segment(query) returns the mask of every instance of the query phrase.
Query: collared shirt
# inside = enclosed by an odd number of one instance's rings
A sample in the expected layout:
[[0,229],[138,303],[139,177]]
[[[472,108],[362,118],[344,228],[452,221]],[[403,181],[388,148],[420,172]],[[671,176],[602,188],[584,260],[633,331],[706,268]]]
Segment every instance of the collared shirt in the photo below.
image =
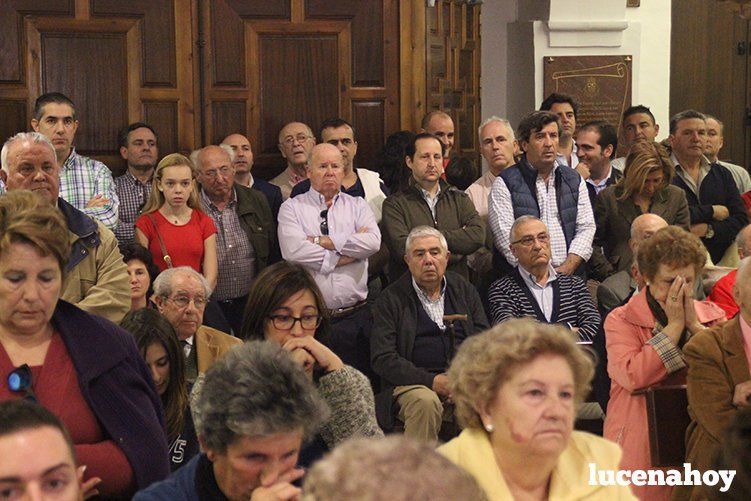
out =
[[625,165],[626,157],[619,157],[611,161],[611,166],[622,173],[625,169]]
[[[74,207],[88,215],[97,219],[110,229],[116,228],[118,221],[118,212],[119,202],[111,172],[107,166],[100,162],[77,154],[73,147],[69,156],[60,170],[60,196]],[[93,208],[85,207],[91,199],[98,194],[109,200],[105,205]]]
[[575,141],[572,140],[573,146],[571,156],[571,164],[570,166],[567,157],[561,154],[557,153],[556,156],[556,160],[559,165],[565,165],[575,169],[579,162],[577,153],[578,151],[578,147]]
[[196,335],[192,335],[184,340],[181,340],[181,344],[184,352],[185,357],[189,357],[193,348],[194,340]]
[[132,243],[135,239],[134,230],[135,222],[140,215],[142,209],[148,200],[151,192],[152,184],[151,179],[145,183],[137,179],[129,170],[125,174],[114,179],[116,189],[120,203],[119,210],[119,220],[118,225],[114,232],[120,244]]
[[488,210],[488,198],[492,185],[496,178],[492,171],[488,170],[477,180],[465,190],[465,191],[473,202],[478,213],[484,220],[487,220]]
[[741,313],[739,313],[738,317],[743,340],[744,352],[750,368],[751,368],[751,326],[746,322]]
[[[350,196],[341,192],[334,196],[331,206],[327,207],[325,197],[312,188],[306,192],[285,201],[281,206],[278,219],[278,234],[282,257],[286,260],[300,264],[308,269],[321,290],[328,308],[333,309],[349,307],[367,298],[368,258],[380,249],[381,235],[372,210],[364,199]],[[335,250],[329,250],[310,241],[308,237],[322,236],[321,225],[323,219],[320,213],[327,208],[328,231]],[[357,259],[352,263],[336,267],[342,255]]]
[[424,190],[421,186],[417,185],[423,197],[429,206],[434,222],[436,218],[436,207],[438,200],[438,198],[441,192],[440,184],[437,184],[437,190],[435,196],[431,196],[430,192]]
[[248,183],[248,184],[244,186],[251,188],[252,188],[254,184],[254,178],[252,174],[249,174]]
[[[585,182],[580,179],[577,210],[575,235],[568,249],[558,213],[555,184],[556,165],[546,181],[538,174],[536,180],[536,196],[540,211],[540,219],[547,225],[550,236],[551,262],[554,267],[561,265],[567,257],[568,253],[574,253],[587,261],[592,253],[592,244],[596,228],[591,204]],[[510,230],[514,220],[514,212],[511,195],[503,179],[499,176],[493,184],[489,198],[489,216],[488,223],[492,230],[496,246],[512,266],[517,266],[517,261],[510,250]],[[534,169],[524,158],[518,167]]]
[[748,172],[744,167],[727,162],[718,160],[716,163],[728,169],[732,175],[741,195],[751,190],[751,177]]
[[430,319],[434,321],[442,330],[445,329],[444,319],[443,321],[445,304],[446,278],[445,275],[442,280],[439,299],[433,300],[423,291],[412,277],[412,284],[419,300]]
[[218,273],[216,287],[212,295],[215,299],[220,301],[237,298],[247,295],[255,275],[255,252],[246,234],[241,225],[237,211],[237,202],[236,193],[233,187],[231,200],[226,204],[224,210],[219,210],[215,204],[210,200],[205,191],[201,189],[201,201],[207,215],[211,217],[217,229],[217,243]]
[[520,265],[517,266],[519,272],[527,287],[533,295],[545,318],[550,322],[554,303],[554,294],[553,283],[557,278],[557,274],[550,262],[548,265],[548,277],[546,283],[541,285],[537,282],[535,276],[525,269]]
[[705,176],[709,173],[711,165],[707,159],[702,155],[700,159],[700,163],[698,183],[694,181],[693,177],[687,173],[679,163],[675,155],[671,153],[671,160],[675,166],[675,172],[686,184],[691,191],[698,197],[701,184]]
[[593,186],[596,194],[598,194],[607,187],[607,183],[612,173],[612,164],[606,176],[598,183],[594,182],[591,177],[585,181]]

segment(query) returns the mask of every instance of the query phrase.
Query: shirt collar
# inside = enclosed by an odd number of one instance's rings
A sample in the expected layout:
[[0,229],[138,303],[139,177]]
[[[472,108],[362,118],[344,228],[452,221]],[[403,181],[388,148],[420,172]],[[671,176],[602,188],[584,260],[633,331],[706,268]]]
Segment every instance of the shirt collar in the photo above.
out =
[[74,163],[75,159],[77,155],[74,147],[71,147],[70,153],[64,163],[63,162],[62,170],[66,170],[72,167]]
[[[325,197],[314,189],[311,186],[307,193],[309,197],[316,201],[321,205],[327,205]],[[340,190],[333,198],[331,206],[335,204],[342,194],[341,187]]]
[[423,189],[421,185],[417,184],[416,185],[419,190],[424,198],[436,198],[441,192],[441,188],[440,183],[441,182],[437,183],[437,189],[435,197],[431,197],[430,193],[427,190]]
[[445,274],[442,279],[440,296],[438,300],[434,300],[430,299],[425,291],[418,285],[413,276],[411,278],[413,287],[416,292],[418,297],[426,301],[435,302],[441,300],[444,296],[446,288],[446,283],[447,285]]
[[126,178],[127,179],[131,181],[131,183],[141,185],[146,185],[150,184],[153,179],[153,172],[152,175],[146,183],[142,182],[131,173],[130,170],[126,170],[125,174]]
[[544,288],[550,284],[557,279],[557,273],[554,268],[551,261],[548,264],[548,278],[545,284],[541,286],[533,275],[519,264],[517,266],[520,274],[524,280],[527,285],[531,287]]
[[[708,171],[710,167],[710,163],[703,154],[700,158],[700,169],[704,172]],[[676,169],[680,168],[681,170],[685,172],[685,170],[680,164],[677,158],[674,153],[671,153],[670,158],[674,165],[675,165]]]
[[598,183],[593,182],[591,178],[587,179],[587,182],[592,185],[596,187],[605,187],[612,174],[612,166],[609,166],[609,169],[607,175]]
[[247,186],[248,187],[250,188],[253,187],[254,183],[254,178],[251,172],[249,175],[249,180]]
[[308,178],[306,177],[300,176],[296,173],[292,167],[288,165],[286,171],[290,181],[290,184],[293,186],[306,179]]

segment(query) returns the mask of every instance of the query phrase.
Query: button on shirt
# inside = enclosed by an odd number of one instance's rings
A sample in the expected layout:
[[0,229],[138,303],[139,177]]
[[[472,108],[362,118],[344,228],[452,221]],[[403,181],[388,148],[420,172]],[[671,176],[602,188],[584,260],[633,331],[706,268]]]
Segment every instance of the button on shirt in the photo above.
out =
[[446,279],[444,275],[441,286],[441,290],[439,298],[435,300],[430,299],[426,293],[422,290],[416,282],[413,276],[412,281],[413,287],[421,304],[431,320],[433,320],[443,331],[445,328],[444,319],[445,301]]
[[710,170],[710,165],[707,159],[703,155],[700,159],[700,166],[699,170],[698,183],[694,181],[693,177],[687,173],[679,163],[674,154],[671,154],[671,160],[675,166],[675,172],[686,184],[693,193],[699,198],[699,191],[703,180]]
[[[381,235],[372,210],[364,199],[339,192],[334,198],[327,215],[329,235],[336,250],[328,250],[309,241],[308,237],[322,236],[321,228],[322,218],[320,213],[328,207],[323,196],[312,188],[307,192],[285,201],[280,208],[278,223],[278,234],[282,257],[286,260],[300,264],[308,269],[321,290],[328,308],[333,309],[350,307],[367,298],[368,257],[380,249]],[[339,267],[335,266],[342,255],[353,257],[358,261]],[[367,231],[360,232],[365,227]]]
[[548,269],[548,277],[546,283],[541,286],[533,275],[521,266],[517,266],[519,272],[528,289],[530,290],[544,315],[547,320],[551,320],[554,301],[554,296],[553,283],[557,278],[557,273],[549,262]]
[[428,205],[432,215],[434,222],[436,219],[436,207],[440,193],[441,193],[440,184],[438,184],[437,190],[434,198],[429,192],[418,185],[423,197]]
[[118,225],[114,232],[117,239],[120,244],[131,243],[135,241],[134,228],[135,223],[150,195],[152,184],[150,180],[145,183],[141,182],[128,171],[125,174],[114,179],[116,189],[120,203],[119,208],[119,220]]
[[223,210],[219,210],[208,197],[203,189],[201,192],[201,201],[207,215],[211,217],[217,229],[217,246],[218,268],[217,284],[212,297],[220,301],[237,298],[247,295],[255,275],[255,251],[240,223],[237,213],[236,191],[232,189],[232,197]]
[[[70,154],[64,163],[60,172],[60,196],[69,203],[79,210],[101,222],[110,229],[116,228],[118,221],[118,210],[119,202],[111,172],[107,166],[100,162],[78,154],[72,148]],[[99,207],[87,208],[88,202],[98,193],[109,200],[105,205]]]
[[612,173],[612,165],[608,171],[607,175],[598,183],[596,183],[590,178],[585,181],[594,187],[595,193],[599,195],[599,193],[607,187],[607,183]]

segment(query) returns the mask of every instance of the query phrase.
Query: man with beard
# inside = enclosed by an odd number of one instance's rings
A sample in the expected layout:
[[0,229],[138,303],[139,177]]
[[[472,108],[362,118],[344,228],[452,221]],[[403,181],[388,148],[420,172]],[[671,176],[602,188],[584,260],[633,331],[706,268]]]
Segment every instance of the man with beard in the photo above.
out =
[[151,192],[153,172],[158,158],[158,147],[156,133],[150,125],[142,122],[135,122],[122,129],[119,135],[120,153],[127,163],[127,172],[114,180],[116,189],[120,202],[118,226],[114,231],[118,241],[121,246],[135,241],[134,234],[134,224],[143,206],[147,202]]

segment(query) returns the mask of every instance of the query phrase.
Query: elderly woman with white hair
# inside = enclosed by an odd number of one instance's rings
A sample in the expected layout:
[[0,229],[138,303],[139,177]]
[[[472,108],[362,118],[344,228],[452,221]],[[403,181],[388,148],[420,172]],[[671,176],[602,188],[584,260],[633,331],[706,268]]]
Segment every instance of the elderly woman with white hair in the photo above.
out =
[[304,441],[312,436],[325,418],[328,410],[305,373],[286,351],[274,343],[254,341],[234,349],[208,371],[197,404],[196,429],[204,451],[166,480],[138,493],[135,501],[170,499],[290,500],[297,499],[302,491],[292,483],[304,475],[304,470],[296,467],[299,452]]

